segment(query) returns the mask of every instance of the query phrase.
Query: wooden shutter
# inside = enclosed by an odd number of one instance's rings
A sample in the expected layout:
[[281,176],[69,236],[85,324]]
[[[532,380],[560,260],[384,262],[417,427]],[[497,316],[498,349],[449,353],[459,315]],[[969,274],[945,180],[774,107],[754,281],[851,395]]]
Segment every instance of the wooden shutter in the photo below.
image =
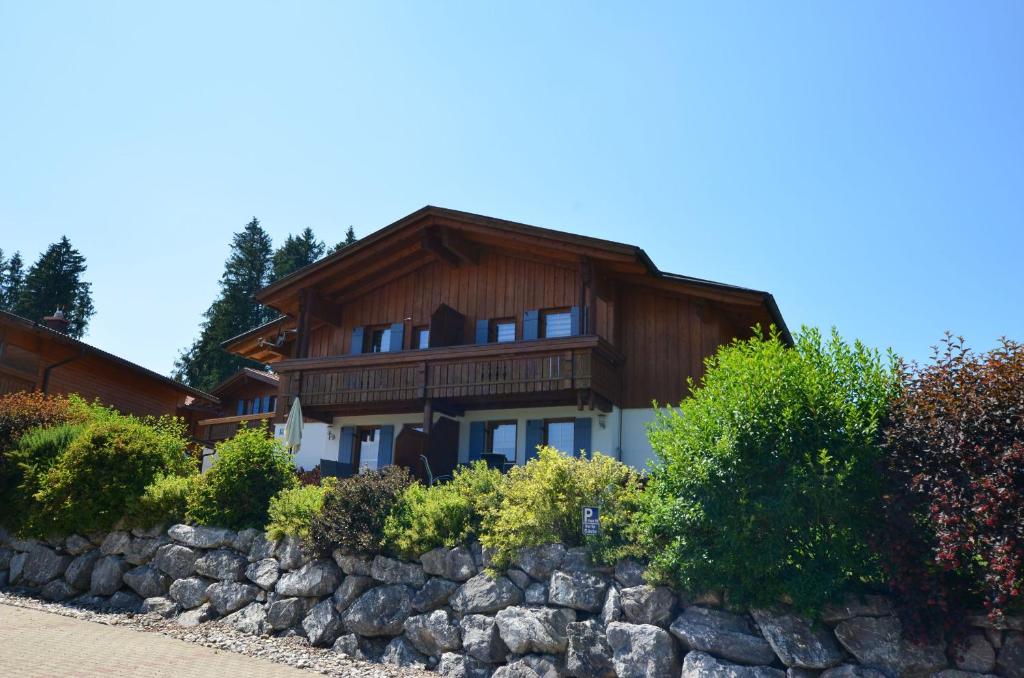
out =
[[272,411],[270,401],[271,403],[271,396],[266,394],[263,398],[263,405],[262,410],[264,413],[268,413]]
[[579,336],[580,334],[581,321],[580,306],[573,306],[570,310],[570,336]]
[[544,424],[543,420],[526,420],[525,443],[526,447],[525,454],[525,462],[537,457],[537,447],[543,443],[543,430]]
[[486,422],[478,421],[470,422],[469,453],[469,460],[472,461],[480,460],[485,451],[486,439]]
[[539,310],[529,310],[524,313],[523,324],[523,340],[537,339],[539,336],[539,319],[540,314]]
[[380,427],[380,438],[378,450],[378,468],[391,465],[393,457],[394,429],[394,425],[385,425]]
[[360,354],[363,352],[364,334],[364,326],[359,326],[354,328],[353,328],[349,353],[352,355]]
[[442,303],[431,316],[429,342],[430,348],[445,346],[461,345],[465,328],[465,316],[454,309]]
[[404,340],[404,323],[392,323],[390,330],[389,346],[385,349],[389,352],[399,352],[403,350]]
[[573,441],[574,456],[582,456],[590,460],[592,454],[591,446],[592,432],[592,419],[588,417],[583,418],[576,418],[574,424],[574,443]]
[[355,440],[355,427],[349,426],[345,426],[340,429],[338,456],[338,475],[341,477],[350,477],[353,473],[353,452]]
[[237,416],[242,416],[245,414],[246,404],[246,400],[240,399],[237,404],[237,408],[236,413]]
[[484,344],[488,343],[489,327],[489,319],[478,319],[476,323],[475,336],[475,344]]

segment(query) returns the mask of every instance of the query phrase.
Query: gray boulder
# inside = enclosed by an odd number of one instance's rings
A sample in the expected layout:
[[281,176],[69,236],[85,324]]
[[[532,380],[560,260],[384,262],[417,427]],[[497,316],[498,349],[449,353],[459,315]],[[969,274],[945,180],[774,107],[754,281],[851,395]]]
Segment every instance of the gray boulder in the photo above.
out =
[[419,559],[424,571],[427,575],[444,576],[445,568],[445,558],[449,549],[446,547],[438,547],[421,555]]
[[651,625],[636,625],[620,622],[612,622],[607,626],[606,633],[607,642],[612,651],[614,669],[618,678],[645,678],[655,676],[673,677],[679,675],[680,665],[679,656],[675,641],[664,629]]
[[560,569],[570,572],[585,572],[594,569],[600,569],[593,566],[588,549],[584,547],[573,547],[567,549]]
[[176,544],[167,544],[158,548],[153,560],[152,565],[168,575],[173,579],[182,579],[190,576],[194,571],[195,562],[198,556],[197,552],[190,548]]
[[159,537],[142,537],[133,539],[124,552],[126,562],[135,565],[141,565],[149,563],[153,558],[159,547],[167,543],[167,540]]
[[664,627],[668,625],[675,609],[677,600],[671,590],[663,586],[655,587],[648,585],[641,585],[620,590],[621,606],[626,621],[636,624],[651,624]]
[[895,611],[890,599],[884,596],[871,594],[865,595],[847,594],[840,603],[830,603],[823,607],[819,617],[825,624],[834,625],[842,621],[856,617],[880,617],[893,615]]
[[403,585],[388,585],[370,589],[349,606],[343,617],[345,628],[350,632],[369,637],[384,636],[395,636],[402,632],[403,626],[411,611],[412,590],[408,587]]
[[404,584],[416,588],[422,587],[426,581],[426,577],[423,566],[415,563],[408,563],[378,555],[374,558],[371,569],[371,576],[376,580],[388,584]]
[[242,554],[249,554],[256,539],[264,532],[253,528],[247,528],[237,532],[229,547]]
[[486,572],[475,576],[463,584],[450,598],[450,603],[454,611],[460,615],[490,613],[515,605],[521,604],[524,599],[523,591],[517,587],[506,577],[502,576],[492,577]]
[[560,610],[548,608],[524,607],[515,606],[500,610],[495,618],[501,638],[512,652],[517,654],[540,653],[558,654],[565,651],[568,645],[566,626],[572,620]]
[[347,575],[371,576],[372,564],[372,559],[368,557],[359,555],[346,554],[339,550],[335,550],[332,555],[333,558],[342,571]]
[[957,668],[963,671],[979,673],[990,673],[995,670],[996,662],[996,650],[981,632],[975,632],[967,635],[953,647],[951,653]]
[[40,592],[40,596],[46,600],[57,602],[67,600],[75,596],[79,592],[63,579],[56,579],[43,586]]
[[527,605],[545,605],[548,601],[548,585],[540,582],[533,582],[526,587],[524,594],[524,600]]
[[723,661],[703,652],[690,652],[685,657],[681,673],[681,678],[786,678],[786,673],[778,669],[762,666],[743,666]]
[[598,616],[600,623],[604,626],[612,622],[623,620],[623,615],[621,607],[621,595],[617,586],[613,585],[609,587],[605,602]]
[[844,648],[862,664],[879,669],[886,673],[902,676],[928,675],[947,666],[944,648],[936,645],[919,645],[903,638],[899,620],[894,617],[858,617],[841,622],[835,629],[835,635]]
[[444,653],[457,650],[462,647],[460,627],[447,610],[436,610],[430,613],[411,616],[404,623],[405,636],[417,650],[428,656],[439,656]]
[[156,525],[146,528],[136,527],[129,530],[134,537],[147,538],[153,538],[161,536],[164,531],[164,525]]
[[288,535],[278,543],[276,555],[282,569],[287,570],[295,570],[301,567],[308,561],[300,540],[297,536]]
[[445,578],[453,581],[462,582],[466,581],[472,577],[477,573],[477,569],[472,552],[466,547],[461,545],[448,550],[445,556],[444,567],[442,574]]
[[760,609],[752,609],[751,613],[765,638],[781,661],[788,667],[815,669],[826,669],[837,665],[843,660],[843,653],[829,629],[819,626],[813,626],[809,620],[791,613]]
[[6,588],[8,584],[9,571],[5,570],[0,570],[0,589]]
[[179,612],[181,608],[176,602],[165,597],[160,596],[147,598],[142,602],[141,611],[145,613],[157,614],[165,618],[173,616]]
[[265,590],[272,590],[280,576],[280,571],[279,566],[276,560],[272,558],[266,558],[249,564],[246,568],[244,573],[247,579],[248,579]]
[[387,646],[381,658],[382,663],[388,664],[399,667],[404,667],[425,669],[429,659],[415,648],[407,638],[400,636],[393,639]]
[[21,573],[21,577],[28,582],[35,585],[42,585],[62,576],[72,560],[70,556],[59,554],[53,549],[41,544],[35,544],[28,552]]
[[548,600],[551,604],[589,612],[596,612],[601,609],[604,602],[604,596],[608,586],[607,582],[600,577],[586,572],[578,571],[569,572],[557,571],[552,574],[549,585]]
[[700,652],[708,653],[720,658],[746,665],[766,665],[775,662],[775,654],[770,645],[764,638],[754,634],[747,620],[743,617],[714,609],[690,606],[671,624],[670,632],[683,643],[685,648]]
[[[820,678],[887,678],[887,676],[882,672],[872,668],[853,664],[843,664],[826,670],[820,674]],[[933,675],[933,678],[941,678],[941,673]]]
[[578,678],[615,678],[616,674],[614,668],[612,651],[600,626],[596,619],[586,621],[569,623],[566,628],[566,634],[568,638],[568,648],[566,658],[566,674]]
[[498,626],[495,617],[474,614],[463,617],[460,621],[460,626],[462,634],[462,642],[465,652],[469,655],[483,662],[494,663],[504,662],[510,650],[501,638]]
[[267,607],[267,621],[274,630],[282,630],[290,628],[300,623],[312,607],[310,599],[291,597],[293,598],[279,598],[270,603]]
[[369,659],[360,646],[359,637],[355,634],[350,633],[338,637],[332,646],[332,651],[340,653],[356,659],[366,661]]
[[184,608],[189,609],[197,608],[208,601],[207,590],[214,582],[200,577],[189,577],[189,578],[174,580],[169,586],[169,596]]
[[279,594],[285,596],[318,597],[332,594],[341,581],[341,574],[337,566],[331,560],[317,560],[304,565],[298,570],[281,575],[276,584],[275,589]]
[[262,532],[259,532],[253,539],[252,543],[248,552],[248,561],[253,562],[275,557],[277,547],[279,542],[268,540]]
[[197,608],[183,612],[175,619],[175,623],[181,626],[188,627],[194,627],[216,618],[216,613],[208,603]]
[[211,585],[206,589],[206,594],[212,607],[222,616],[236,611],[256,600],[259,589],[252,585],[235,582],[219,582]]
[[15,550],[4,547],[0,549],[0,570],[5,570],[9,569],[11,559],[12,559],[15,554]]
[[492,678],[557,678],[561,675],[555,657],[543,655],[528,655],[519,658],[506,665],[498,667],[492,675]]
[[123,576],[123,581],[143,599],[164,596],[171,582],[168,576],[152,566],[142,565],[127,571]]
[[[420,613],[428,612],[447,605],[452,594],[459,588],[458,584],[439,577],[432,577],[427,582],[414,596],[412,602],[413,610]],[[346,580],[355,578],[350,576]]]
[[22,576],[25,563],[27,560],[28,556],[27,552],[15,552],[11,558],[9,564],[9,583],[12,584],[18,583]]
[[530,576],[523,571],[517,568],[510,568],[503,573],[517,586],[525,591],[534,583]]
[[345,578],[335,591],[332,597],[335,608],[339,613],[343,613],[352,603],[364,593],[377,583],[370,577],[356,575],[352,575]]
[[[87,539],[81,535],[73,534],[65,539],[64,548],[67,553],[73,556],[78,556],[94,549],[94,545]],[[0,569],[3,569],[2,559],[0,561]]]
[[131,543],[131,536],[129,532],[123,531],[111,531],[104,539],[100,546],[101,555],[121,555],[125,554]]
[[90,583],[90,594],[97,596],[111,596],[123,586],[122,577],[129,567],[120,556],[111,555],[102,557],[96,561],[91,574]]
[[450,652],[442,654],[435,670],[438,674],[447,678],[490,678],[492,671],[491,666],[470,656]]
[[520,549],[515,560],[515,565],[536,580],[547,580],[553,572],[561,567],[566,555],[566,548],[561,544],[549,544],[540,546],[528,547]]
[[617,562],[614,571],[614,577],[617,583],[623,588],[630,588],[642,585],[646,583],[644,578],[645,568],[640,562],[632,558],[627,558]]
[[1007,678],[1024,678],[1024,633],[1016,632],[1007,632],[1004,638],[1002,646],[999,650],[996,663],[998,672]]
[[141,612],[143,601],[138,595],[132,592],[123,590],[119,590],[111,596],[107,602],[107,606],[111,609],[119,611],[130,612]]
[[92,573],[95,565],[101,556],[100,551],[93,549],[76,556],[70,563],[64,573],[64,578],[72,588],[83,591],[90,589]]
[[203,526],[192,526],[180,524],[169,528],[167,534],[173,540],[188,547],[210,549],[231,545],[236,535],[230,530],[219,528]]
[[302,622],[302,626],[311,645],[318,646],[330,646],[342,631],[341,619],[334,607],[331,600],[326,599],[313,606]]
[[253,602],[225,618],[224,622],[240,632],[258,636],[268,635],[272,629],[267,620],[267,614],[263,605],[257,602]]
[[241,581],[245,579],[245,571],[248,564],[247,558],[229,549],[222,549],[210,550],[197,559],[194,564],[194,569],[197,574],[213,579],[223,581]]

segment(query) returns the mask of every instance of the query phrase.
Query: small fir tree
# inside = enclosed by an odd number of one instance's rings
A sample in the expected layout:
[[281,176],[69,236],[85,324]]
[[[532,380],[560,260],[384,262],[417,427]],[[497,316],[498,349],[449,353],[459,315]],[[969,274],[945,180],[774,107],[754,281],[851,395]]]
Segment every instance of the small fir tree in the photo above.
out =
[[279,280],[295,271],[316,261],[323,256],[326,248],[324,242],[317,240],[312,230],[307,227],[297,236],[289,235],[282,246],[274,253],[272,263],[272,281]]
[[[13,312],[36,322],[60,308],[69,322],[67,334],[76,338],[82,337],[95,311],[91,296],[91,284],[81,279],[87,268],[84,256],[73,247],[65,235],[58,242],[51,244],[30,268],[18,290],[18,300]],[[10,264],[8,270],[8,279],[10,275]]]
[[353,227],[350,225],[346,232],[345,239],[334,246],[334,247],[331,251],[332,254],[341,250],[350,245],[354,244],[357,240]]

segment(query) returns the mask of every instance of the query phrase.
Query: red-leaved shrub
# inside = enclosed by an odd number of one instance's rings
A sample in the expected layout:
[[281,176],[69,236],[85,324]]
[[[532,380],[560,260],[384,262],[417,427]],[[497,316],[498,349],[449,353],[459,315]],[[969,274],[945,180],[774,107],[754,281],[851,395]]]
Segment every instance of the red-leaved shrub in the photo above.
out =
[[49,426],[66,422],[74,418],[72,403],[64,396],[22,391],[0,395],[0,454],[10,448],[21,434],[30,429],[40,426]]
[[937,619],[956,620],[963,608],[982,604],[994,618],[1021,604],[1024,551],[1024,345],[1003,339],[999,347],[989,353],[977,354],[965,347],[963,339],[947,335],[928,365],[901,367],[902,387],[891,408],[884,434],[886,470],[892,494],[886,500],[887,519],[879,548],[892,585],[908,609],[916,609],[923,625],[933,625]]

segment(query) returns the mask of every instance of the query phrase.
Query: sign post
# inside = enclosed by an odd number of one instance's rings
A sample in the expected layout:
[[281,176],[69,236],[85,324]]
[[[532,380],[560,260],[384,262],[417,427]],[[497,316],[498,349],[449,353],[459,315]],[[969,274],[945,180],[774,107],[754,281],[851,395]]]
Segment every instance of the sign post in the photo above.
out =
[[600,524],[599,511],[598,507],[584,507],[582,511],[582,534],[585,536],[597,536],[600,531]]

